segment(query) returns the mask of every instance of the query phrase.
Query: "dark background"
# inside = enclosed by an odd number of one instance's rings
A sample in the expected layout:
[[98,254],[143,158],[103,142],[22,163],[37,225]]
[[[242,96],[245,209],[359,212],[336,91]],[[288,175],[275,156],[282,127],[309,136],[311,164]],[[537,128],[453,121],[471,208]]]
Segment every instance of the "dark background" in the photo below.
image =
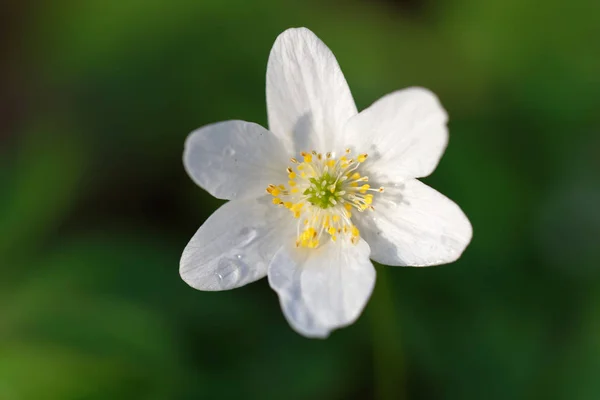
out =
[[[597,0],[547,1],[517,0],[289,1],[117,0],[4,1],[0,7],[0,400],[79,399],[539,399],[595,400],[600,398],[600,5]],[[219,120],[242,119],[266,125],[265,76],[268,53],[277,35],[291,26],[307,26],[325,41],[337,56],[360,110],[388,92],[415,84],[436,91],[450,115],[450,145],[436,172],[424,181],[456,201],[468,215],[475,229],[472,243],[458,262],[442,267],[416,269],[380,267],[374,295],[358,322],[323,341],[305,339],[291,330],[281,314],[277,298],[265,280],[234,291],[215,293],[197,292],[181,281],[178,272],[179,255],[197,228],[220,204],[186,177],[181,160],[184,138],[196,127]]]

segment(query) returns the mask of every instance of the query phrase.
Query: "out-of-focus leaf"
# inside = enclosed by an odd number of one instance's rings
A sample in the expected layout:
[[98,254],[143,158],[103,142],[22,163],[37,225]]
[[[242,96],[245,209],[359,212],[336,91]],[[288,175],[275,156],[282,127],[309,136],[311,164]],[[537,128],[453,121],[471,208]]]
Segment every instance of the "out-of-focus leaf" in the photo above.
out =
[[[107,285],[105,270],[123,266],[123,252],[105,252],[103,257],[94,258],[89,248],[76,243],[70,247],[64,247],[61,251],[42,260],[39,265],[29,268],[31,273],[26,281],[3,292],[0,335],[6,353],[0,359],[1,386],[17,398],[29,399],[42,398],[56,399],[71,398],[87,398],[98,399],[115,396],[157,399],[170,397],[176,390],[174,384],[178,378],[178,353],[171,328],[164,316],[125,292],[111,291]],[[149,246],[148,251],[139,256],[139,260],[160,260]],[[118,242],[107,241],[99,245],[104,249],[123,248]],[[95,287],[88,285],[94,281],[99,284]],[[142,285],[143,280],[135,283],[129,285]],[[152,270],[152,262],[146,264]]]
[[44,240],[45,235],[51,235],[67,212],[77,196],[84,175],[85,163],[85,150],[77,137],[69,133],[64,126],[51,123],[40,124],[25,136],[10,167],[12,172],[7,185],[3,190],[0,212],[0,270],[9,267],[6,265],[9,254],[20,254],[28,256],[40,245],[39,241]]
[[590,287],[589,295],[583,298],[585,308],[581,316],[581,320],[568,343],[565,359],[558,359],[554,366],[556,373],[557,385],[554,386],[564,398],[576,400],[592,400],[598,397],[600,390],[600,384],[597,373],[600,369],[600,298],[598,285]]

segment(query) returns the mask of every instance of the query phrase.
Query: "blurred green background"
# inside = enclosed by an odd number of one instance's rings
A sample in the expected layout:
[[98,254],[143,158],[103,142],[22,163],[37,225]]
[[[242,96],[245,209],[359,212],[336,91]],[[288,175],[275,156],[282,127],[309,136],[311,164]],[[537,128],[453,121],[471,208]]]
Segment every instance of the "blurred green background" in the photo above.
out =
[[[600,5],[596,0],[549,1],[519,0],[241,1],[165,0],[7,0],[0,5],[0,400],[75,399],[547,399],[600,399]],[[180,253],[197,228],[221,204],[193,184],[184,171],[181,160],[184,138],[196,127],[219,120],[242,119],[266,125],[265,74],[268,53],[278,33],[291,26],[308,26],[336,53],[360,110],[388,92],[415,84],[436,91],[450,115],[450,145],[436,172],[424,181],[459,203],[474,224],[474,240],[461,259],[453,265],[422,269],[378,267],[378,284],[361,320],[324,341],[305,339],[292,331],[281,314],[277,298],[265,280],[234,291],[215,293],[197,292],[182,282],[177,271]]]

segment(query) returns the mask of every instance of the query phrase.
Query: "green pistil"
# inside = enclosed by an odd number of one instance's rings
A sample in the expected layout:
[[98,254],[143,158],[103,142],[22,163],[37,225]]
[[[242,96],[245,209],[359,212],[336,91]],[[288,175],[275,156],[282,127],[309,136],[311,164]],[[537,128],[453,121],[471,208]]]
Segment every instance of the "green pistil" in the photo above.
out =
[[[310,187],[303,192],[304,195],[308,196],[308,201],[312,204],[323,209],[325,209],[333,206],[333,205],[330,199],[334,199],[336,202],[339,201],[339,197],[334,194],[340,191],[341,186],[341,182],[336,182],[336,178],[326,173],[319,178],[310,178],[309,181],[315,186]],[[331,191],[331,186],[335,183],[335,185],[333,193]]]

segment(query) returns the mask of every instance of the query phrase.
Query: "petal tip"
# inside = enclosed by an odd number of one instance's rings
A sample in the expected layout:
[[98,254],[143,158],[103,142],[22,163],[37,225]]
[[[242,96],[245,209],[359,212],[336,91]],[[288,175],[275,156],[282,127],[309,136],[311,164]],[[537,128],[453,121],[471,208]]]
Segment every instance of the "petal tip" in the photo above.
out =
[[411,94],[416,97],[420,97],[424,101],[428,101],[435,105],[439,113],[444,116],[444,122],[447,123],[448,119],[448,114],[446,110],[443,106],[439,97],[435,92],[428,88],[420,86],[412,86],[402,90]]
[[316,36],[314,32],[313,32],[309,29],[305,27],[290,27],[278,35],[278,39],[280,37],[284,38],[290,35],[305,35]]

